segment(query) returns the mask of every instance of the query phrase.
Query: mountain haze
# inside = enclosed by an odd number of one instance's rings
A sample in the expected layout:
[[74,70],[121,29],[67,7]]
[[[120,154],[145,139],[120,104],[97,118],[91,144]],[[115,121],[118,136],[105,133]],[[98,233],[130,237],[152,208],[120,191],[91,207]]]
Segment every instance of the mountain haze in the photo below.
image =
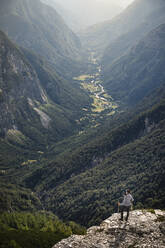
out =
[[[135,23],[135,28],[132,30],[122,35],[121,35],[116,39],[108,44],[108,47],[106,47],[102,60],[103,65],[104,65],[106,69],[116,58],[121,56],[124,55],[129,48],[135,45],[139,41],[149,32],[158,26],[164,23],[165,23],[165,18],[164,13],[165,9],[165,5],[163,1],[151,3],[153,2],[151,1],[142,6],[145,2],[140,4],[141,8],[150,9],[150,11],[148,11],[146,16],[142,17],[140,20],[141,23],[138,24],[139,20],[138,13],[135,12],[135,16],[129,21],[132,23],[134,17],[136,20],[136,15],[137,17],[137,23]],[[141,11],[142,13],[144,12],[139,9],[139,13]],[[148,4],[149,6],[146,5]],[[136,6],[135,9],[136,11]]]
[[15,1],[9,0],[1,2],[0,19],[0,28],[9,35],[10,38],[18,44],[18,45],[31,50],[40,55],[44,56],[50,63],[55,65],[58,72],[67,74],[70,70],[74,68],[75,66],[73,62],[75,58],[79,60],[80,41],[74,33],[70,30],[56,10],[42,3],[38,0],[33,1],[31,0],[23,0],[25,1],[17,0]]
[[[97,49],[97,52],[102,51],[106,48],[116,44],[116,49],[118,52],[117,56],[121,55],[119,52],[123,45],[122,52],[127,48],[133,44],[141,37],[147,32],[148,32],[158,25],[164,23],[164,8],[165,8],[163,0],[153,1],[155,0],[135,0],[132,4],[125,9],[121,14],[111,20],[92,26],[88,29],[82,33],[82,37],[86,45],[88,42],[91,48]],[[105,51],[105,56],[110,54],[108,53],[110,49]],[[115,48],[113,46],[112,51],[113,52]],[[111,62],[111,58],[109,55],[109,59]]]
[[73,12],[72,8],[63,4],[62,5],[60,0],[60,2],[55,0],[42,0],[42,2],[54,8],[61,16],[70,28],[74,31],[80,30],[80,29],[82,25],[80,18],[76,15],[77,14]]
[[[63,17],[66,22],[76,31],[78,31],[89,26],[100,22],[103,21],[111,19],[122,11],[122,8],[117,4],[111,1],[86,0],[68,0],[43,0],[45,1],[52,6],[54,6],[59,12]],[[66,15],[66,10],[70,16]],[[61,6],[65,11],[63,12]]]
[[139,42],[120,58],[116,59],[116,61],[104,71],[104,84],[111,93],[113,97],[126,101],[130,104],[136,103],[143,99],[147,95],[155,89],[160,87],[160,85],[165,84],[165,74],[163,69],[165,61],[165,46],[164,48],[165,40],[165,24],[162,24],[148,34]]

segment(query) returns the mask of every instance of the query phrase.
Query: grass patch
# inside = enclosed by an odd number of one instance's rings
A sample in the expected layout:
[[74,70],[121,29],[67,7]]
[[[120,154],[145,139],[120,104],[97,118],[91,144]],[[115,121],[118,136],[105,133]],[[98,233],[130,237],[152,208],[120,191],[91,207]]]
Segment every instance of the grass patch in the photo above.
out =
[[155,210],[153,209],[147,209],[146,211],[151,213],[154,214],[155,214]]
[[111,116],[115,114],[116,112],[115,111],[111,111],[111,112],[107,114],[107,116]]
[[109,95],[106,93],[104,93],[103,96],[104,98],[113,100],[113,98]]
[[93,101],[92,106],[95,108],[92,108],[92,112],[95,112],[100,113],[105,110],[105,102],[99,99],[100,98],[93,97]]
[[28,138],[23,135],[24,134],[19,131],[20,130],[11,129],[9,131],[8,129],[7,135],[7,139],[9,142],[13,142],[17,144],[23,145],[27,143],[29,141]]
[[118,106],[114,104],[113,106],[112,104],[112,109],[117,109],[118,107]]
[[94,84],[85,83],[81,83],[82,87],[86,90],[87,90],[92,93],[98,92],[99,91],[99,87],[94,85]]
[[156,222],[165,222],[165,216],[163,216],[159,215],[157,218]]
[[37,162],[37,160],[27,160],[29,161],[24,162],[20,165],[25,166],[26,166],[34,164],[38,163]]
[[104,231],[104,228],[100,228],[96,230],[96,233],[100,233]]
[[81,81],[85,81],[87,79],[94,78],[94,76],[88,74],[84,74],[77,77],[72,78],[75,80]]

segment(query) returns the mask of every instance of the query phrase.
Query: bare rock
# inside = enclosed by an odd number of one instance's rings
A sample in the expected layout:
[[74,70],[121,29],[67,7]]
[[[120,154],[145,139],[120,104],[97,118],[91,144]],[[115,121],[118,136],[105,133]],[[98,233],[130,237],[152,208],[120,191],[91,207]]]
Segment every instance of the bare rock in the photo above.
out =
[[93,226],[87,230],[87,234],[83,236],[79,235],[74,235],[56,244],[53,248],[106,248],[165,248],[165,211],[157,210],[153,211],[141,210],[135,210],[130,213],[129,221],[120,222],[120,214],[115,213],[109,218],[103,221],[100,226]]

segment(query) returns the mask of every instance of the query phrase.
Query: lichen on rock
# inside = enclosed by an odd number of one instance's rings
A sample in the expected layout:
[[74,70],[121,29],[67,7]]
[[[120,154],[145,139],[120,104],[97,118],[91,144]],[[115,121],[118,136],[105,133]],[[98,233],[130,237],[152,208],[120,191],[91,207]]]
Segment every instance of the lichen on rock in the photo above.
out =
[[109,218],[103,221],[100,226],[96,226],[92,227],[87,230],[87,235],[83,236],[77,235],[73,235],[69,238],[65,239],[53,246],[53,248],[70,248],[68,247],[77,248],[130,248],[165,248],[165,211],[157,210],[153,211],[141,210],[135,210],[130,213],[129,221],[120,221],[120,214],[116,213]]

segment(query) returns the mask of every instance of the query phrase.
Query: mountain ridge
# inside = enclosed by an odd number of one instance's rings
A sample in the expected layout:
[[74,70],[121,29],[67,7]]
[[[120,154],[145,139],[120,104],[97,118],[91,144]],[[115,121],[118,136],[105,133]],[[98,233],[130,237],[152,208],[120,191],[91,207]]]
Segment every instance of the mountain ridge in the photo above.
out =
[[74,62],[77,61],[77,65],[80,59],[80,48],[81,44],[77,36],[73,32],[65,23],[59,14],[51,7],[40,2],[40,0],[33,1],[31,0],[23,0],[25,1],[16,0],[15,2],[8,0],[1,3],[3,11],[1,11],[0,22],[0,27],[14,42],[23,47],[33,51],[40,55],[41,54],[53,65],[54,65],[58,73],[68,75],[71,68],[73,69],[77,66]]
[[[118,100],[124,100],[131,104],[137,103],[139,101],[145,96],[155,89],[164,84],[165,80],[165,76],[162,69],[164,62],[163,54],[164,54],[165,27],[165,24],[161,24],[161,25],[154,29],[146,35],[143,39],[138,42],[135,46],[131,47],[129,51],[119,58],[111,65],[104,71],[104,85],[108,88],[111,93],[113,97],[118,98]],[[115,81],[112,81],[114,77]]]
[[[132,45],[139,39],[137,34],[133,33],[130,40],[129,34],[137,29],[140,38],[142,38],[144,33],[150,32],[153,28],[162,23],[163,22],[157,21],[159,20],[158,15],[154,20],[152,13],[160,11],[162,18],[165,21],[162,9],[164,9],[164,1],[160,0],[156,1],[144,0],[136,0],[131,4],[120,14],[109,21],[92,26],[88,29],[80,34],[82,41],[86,46],[87,42],[91,48],[97,51],[99,57],[102,57],[102,53],[104,52],[103,61],[109,58],[111,62],[111,58],[108,54],[109,50],[113,53],[115,48],[117,55],[120,56],[117,53],[118,45],[115,47],[115,42],[120,42],[120,39],[126,39],[127,35],[129,36],[126,41]],[[124,52],[127,47],[124,41],[123,46],[122,52]],[[106,49],[112,45],[114,46],[112,50]]]
[[126,53],[130,48],[134,46],[142,39],[146,36],[148,32],[152,31],[152,30],[165,22],[164,14],[165,6],[158,8],[150,13],[145,19],[145,21],[143,22],[135,29],[124,34],[120,36],[116,39],[109,45],[107,46],[105,50],[102,58],[102,62],[106,69],[107,65],[112,64],[115,60],[116,58],[120,57]]

